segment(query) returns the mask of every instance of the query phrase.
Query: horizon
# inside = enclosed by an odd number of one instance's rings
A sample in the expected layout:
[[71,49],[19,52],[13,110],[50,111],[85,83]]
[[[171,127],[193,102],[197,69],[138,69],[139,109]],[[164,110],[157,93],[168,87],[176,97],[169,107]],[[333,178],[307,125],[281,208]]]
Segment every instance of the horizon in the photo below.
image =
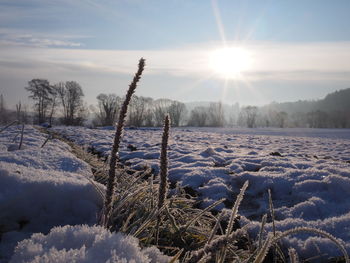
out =
[[[238,105],[239,108],[243,108],[247,106],[255,106],[259,108],[261,107],[270,106],[274,104],[275,103],[281,104],[288,103],[294,103],[302,101],[305,102],[313,102],[322,100],[329,94],[337,92],[344,90],[350,89],[350,88],[346,88],[342,89],[338,89],[329,93],[325,94],[323,97],[314,99],[300,99],[292,101],[272,101],[268,103],[259,105],[253,104],[240,104],[237,100],[237,102],[228,103],[220,101],[209,100],[205,101],[204,100],[200,101],[183,101],[175,100],[168,98],[156,98],[148,97],[155,101],[159,99],[162,99],[176,101],[183,103],[187,106],[189,105],[187,104],[203,104],[218,103],[222,103],[224,107],[225,106],[233,106]],[[14,104],[12,105],[8,105],[7,101],[3,101],[6,108],[6,109],[14,111],[15,109],[16,111],[16,104],[21,103],[23,107],[24,106],[31,106],[27,104],[32,102],[31,98],[27,98],[28,100],[26,104],[22,102],[24,101],[18,101]],[[89,104],[87,105],[88,107],[93,106],[97,106],[98,102],[97,97],[95,103]],[[123,94],[114,94],[122,98]],[[1,92],[0,95],[3,95],[5,100],[6,100],[6,97]],[[143,97],[145,96],[140,96]]]
[[220,101],[226,104],[255,105],[260,106],[275,102],[292,102],[300,100],[319,100],[334,91],[349,88],[350,80],[350,22],[347,18],[350,8],[349,1],[339,1],[335,4],[328,1],[310,1],[301,3],[293,1],[247,1],[146,1],[137,0],[116,2],[110,1],[74,1],[56,0],[48,2],[43,0],[0,1],[0,80],[0,92],[5,97],[7,106],[12,108],[20,100],[24,105],[29,103],[28,94],[24,88],[31,79],[38,78],[48,79],[52,84],[62,81],[76,81],[82,86],[87,104],[96,104],[96,96],[101,93],[123,95],[137,67],[137,62],[140,57],[146,58],[146,68],[136,95],[155,98],[166,98],[184,102],[207,101]]

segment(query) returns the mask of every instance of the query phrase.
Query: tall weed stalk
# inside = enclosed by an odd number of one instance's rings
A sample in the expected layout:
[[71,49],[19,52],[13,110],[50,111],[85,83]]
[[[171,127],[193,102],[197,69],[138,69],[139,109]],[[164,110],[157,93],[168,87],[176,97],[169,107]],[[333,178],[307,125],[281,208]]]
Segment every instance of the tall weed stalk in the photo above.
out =
[[[169,115],[165,116],[162,140],[160,158],[160,172],[159,174],[160,178],[158,197],[158,210],[160,210],[163,206],[165,202],[166,197],[168,188],[168,161],[167,152],[169,136],[170,123],[170,119]],[[159,215],[157,220],[156,235],[156,243],[158,243],[160,221],[161,219]]]
[[170,123],[170,119],[169,115],[166,115],[164,122],[164,126],[163,131],[161,148],[160,159],[160,182],[159,186],[158,205],[158,209],[160,209],[164,204],[167,192],[168,186],[168,162],[167,151],[169,136]]
[[110,156],[110,160],[108,176],[107,186],[104,205],[104,210],[102,218],[102,224],[106,227],[108,227],[110,214],[111,213],[112,199],[114,191],[115,180],[116,176],[116,168],[117,162],[119,158],[118,153],[121,139],[125,123],[128,107],[132,96],[135,91],[144,69],[145,65],[145,59],[141,58],[138,64],[138,68],[137,72],[136,72],[127,92],[125,99],[119,113],[119,116],[115,134],[114,139],[113,145]]

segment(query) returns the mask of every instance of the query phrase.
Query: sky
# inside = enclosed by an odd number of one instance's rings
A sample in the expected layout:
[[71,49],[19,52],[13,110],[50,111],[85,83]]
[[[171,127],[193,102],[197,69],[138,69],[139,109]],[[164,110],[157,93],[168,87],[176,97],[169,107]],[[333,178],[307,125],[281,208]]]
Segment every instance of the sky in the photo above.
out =
[[197,101],[220,101],[231,104],[237,102],[241,105],[263,105],[274,101],[278,102],[319,99],[333,91],[350,87],[350,21],[348,17],[350,10],[350,1],[345,0],[191,0],[5,0],[0,0],[0,92],[10,108],[20,101],[28,104],[28,93],[24,88],[32,78],[47,79],[53,84],[63,81],[76,81],[83,87],[87,104],[95,104],[97,95],[101,93],[115,93],[123,97],[136,69],[139,58],[144,57],[146,61],[146,70],[135,94],[155,98],[168,98],[186,102]]

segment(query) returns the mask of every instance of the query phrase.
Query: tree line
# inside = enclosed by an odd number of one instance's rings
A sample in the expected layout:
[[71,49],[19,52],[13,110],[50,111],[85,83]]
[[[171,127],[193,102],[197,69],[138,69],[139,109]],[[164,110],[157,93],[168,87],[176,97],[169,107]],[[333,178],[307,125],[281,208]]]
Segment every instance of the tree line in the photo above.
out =
[[[17,103],[15,112],[8,109],[5,104],[3,95],[0,96],[0,110],[1,122],[4,123],[15,119],[23,123],[31,123],[52,125],[53,122],[66,125],[83,125],[87,117],[87,108],[83,101],[84,94],[81,86],[77,82],[73,81],[60,82],[52,86],[47,79],[32,79],[24,89],[29,92],[29,98],[33,101],[32,110],[28,110],[27,106],[22,107],[21,102]],[[60,114],[57,114],[59,110]]]
[[[172,126],[215,127],[277,127],[344,128],[350,128],[350,110],[347,102],[350,97],[350,88],[344,92],[337,92],[327,95],[325,99],[318,101],[302,101],[291,103],[273,103],[261,107],[251,106],[240,107],[238,103],[231,105],[224,104],[220,102],[200,103],[192,105],[169,99],[155,99],[136,95],[132,98],[127,118],[127,125],[137,127],[157,127],[162,126],[165,115],[169,114],[172,121]],[[23,106],[20,102],[16,104],[16,110],[8,110],[5,105],[3,95],[0,95],[0,123],[6,123],[15,119],[25,123],[45,124],[49,126],[54,125],[77,125],[104,126],[113,126],[117,120],[118,114],[123,98],[115,94],[109,94],[101,93],[96,97],[97,103],[88,107],[84,100],[84,93],[80,84],[75,81],[66,81],[51,85],[47,79],[32,79],[25,88],[33,102],[31,110],[25,105]]]

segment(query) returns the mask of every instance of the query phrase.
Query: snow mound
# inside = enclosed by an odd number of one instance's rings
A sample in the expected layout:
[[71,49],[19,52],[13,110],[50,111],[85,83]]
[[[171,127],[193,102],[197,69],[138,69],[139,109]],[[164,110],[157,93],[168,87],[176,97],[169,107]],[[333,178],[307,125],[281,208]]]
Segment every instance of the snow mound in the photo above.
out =
[[68,172],[50,171],[43,170],[12,164],[6,164],[2,170],[0,167],[0,210],[2,211],[0,215],[0,225],[2,229],[8,231],[19,230],[28,232],[38,232],[47,231],[55,225],[72,224],[80,224],[83,222],[90,224],[95,223],[99,209],[102,205],[102,200],[94,187],[84,176]]
[[46,263],[64,263],[68,262],[85,263],[105,262],[112,263],[122,263],[131,262],[140,263],[157,262],[161,263],[169,262],[170,257],[163,255],[157,248],[152,247],[141,249],[137,239],[133,237],[124,235],[120,233],[112,233],[100,226],[93,226],[81,225],[77,226],[54,227],[47,236],[40,233],[33,234],[31,238],[24,240],[18,244],[12,257],[10,263],[35,263],[39,262]]
[[[35,232],[48,233],[51,228],[55,226],[82,224],[96,224],[99,212],[102,206],[103,201],[95,188],[86,177],[92,177],[91,169],[89,165],[76,157],[71,153],[68,145],[58,140],[51,140],[42,148],[41,146],[48,136],[29,126],[25,126],[22,147],[18,150],[18,137],[16,144],[14,139],[18,133],[18,127],[14,126],[0,133],[0,231],[1,235],[0,244],[0,261],[9,259],[17,242],[29,237]],[[103,185],[95,184],[103,190]]]

